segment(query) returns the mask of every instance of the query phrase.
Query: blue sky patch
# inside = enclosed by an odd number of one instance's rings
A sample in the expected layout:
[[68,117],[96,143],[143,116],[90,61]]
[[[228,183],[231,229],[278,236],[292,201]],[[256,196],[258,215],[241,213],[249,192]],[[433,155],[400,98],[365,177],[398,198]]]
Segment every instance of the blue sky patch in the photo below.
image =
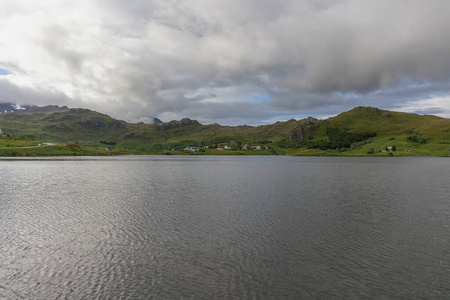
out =
[[268,94],[263,93],[263,94],[256,95],[252,97],[252,98],[245,101],[247,103],[260,103],[267,102],[271,100],[271,96]]
[[12,74],[14,74],[8,70],[0,68],[0,76],[4,76]]

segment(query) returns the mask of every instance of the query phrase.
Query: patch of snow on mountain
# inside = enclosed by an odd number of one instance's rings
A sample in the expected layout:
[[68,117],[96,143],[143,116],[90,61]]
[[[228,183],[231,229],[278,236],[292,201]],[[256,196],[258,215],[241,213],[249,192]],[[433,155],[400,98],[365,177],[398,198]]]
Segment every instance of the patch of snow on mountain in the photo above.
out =
[[23,108],[19,105],[21,104],[11,104],[11,106],[15,108],[17,110],[24,110],[27,108]]

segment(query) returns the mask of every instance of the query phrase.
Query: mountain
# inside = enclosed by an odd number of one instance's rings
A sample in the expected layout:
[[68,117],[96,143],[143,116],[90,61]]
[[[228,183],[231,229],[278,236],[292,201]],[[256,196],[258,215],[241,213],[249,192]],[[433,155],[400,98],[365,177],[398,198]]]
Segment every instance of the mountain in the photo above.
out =
[[[50,105],[44,106],[26,105],[22,105],[10,103],[0,103],[0,114],[5,113],[20,112],[29,113],[48,112],[65,111],[70,109],[66,106]],[[153,117],[151,119],[151,123],[163,123],[160,119]],[[140,123],[143,124],[145,123]]]
[[348,151],[354,155],[372,154],[376,152],[383,151],[388,147],[395,146],[403,151],[414,152],[423,155],[432,155],[437,152],[442,154],[447,152],[450,147],[450,120],[432,115],[419,115],[411,113],[396,112],[384,110],[372,107],[357,107],[326,120],[318,120],[310,118],[297,122],[297,127],[288,134],[281,142],[282,147],[299,149],[296,154],[311,154],[315,149],[324,150],[330,150],[334,149],[339,152]]
[[151,123],[155,124],[162,123],[164,122],[159,119],[154,117],[151,119],[153,121]]
[[24,110],[27,108],[23,108],[19,106],[21,105],[17,105],[10,103],[0,103],[0,113],[16,112],[17,111]]
[[73,142],[96,148],[112,147],[116,149],[147,150],[181,149],[188,146],[215,146],[221,144],[231,145],[233,149],[239,149],[245,145],[259,145],[274,149],[280,154],[307,155],[332,155],[337,154],[360,155],[375,154],[394,145],[400,151],[411,150],[414,154],[429,155],[446,152],[450,142],[450,120],[434,116],[389,111],[371,107],[358,107],[334,117],[324,120],[312,118],[282,122],[254,127],[250,126],[223,126],[216,124],[203,125],[196,121],[187,118],[163,123],[143,124],[130,123],[112,118],[107,115],[86,109],[52,106],[40,107],[22,107],[13,112],[0,114],[0,128],[5,132],[17,135],[27,136],[43,142],[64,143]]
[[0,103],[0,113],[22,112],[50,112],[66,110],[68,109],[66,106],[60,107],[56,105],[50,105],[42,107],[31,105],[26,105],[22,106],[17,104],[7,103]]

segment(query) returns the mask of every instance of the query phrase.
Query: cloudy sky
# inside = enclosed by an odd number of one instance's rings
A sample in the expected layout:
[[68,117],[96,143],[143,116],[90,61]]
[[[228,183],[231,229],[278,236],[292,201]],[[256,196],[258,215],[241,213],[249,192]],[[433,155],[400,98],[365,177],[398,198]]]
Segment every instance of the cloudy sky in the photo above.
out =
[[88,108],[131,122],[148,121],[150,117],[157,117],[165,121],[187,117],[197,120],[204,124],[217,123],[224,125],[257,125],[294,118],[331,116],[358,106],[373,106],[383,109],[433,114],[450,118],[450,0],[338,0],[334,1],[320,0],[136,0],[132,1],[116,0],[2,0],[0,4],[0,102],[42,105],[54,104]]

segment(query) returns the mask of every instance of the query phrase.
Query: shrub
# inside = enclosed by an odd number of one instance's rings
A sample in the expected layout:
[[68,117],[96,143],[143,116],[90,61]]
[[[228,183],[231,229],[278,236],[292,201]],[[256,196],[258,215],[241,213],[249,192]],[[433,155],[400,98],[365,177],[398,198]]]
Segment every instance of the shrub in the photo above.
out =
[[407,141],[416,142],[422,144],[423,144],[427,143],[427,139],[425,138],[421,138],[417,136],[414,135],[412,136],[407,137]]

